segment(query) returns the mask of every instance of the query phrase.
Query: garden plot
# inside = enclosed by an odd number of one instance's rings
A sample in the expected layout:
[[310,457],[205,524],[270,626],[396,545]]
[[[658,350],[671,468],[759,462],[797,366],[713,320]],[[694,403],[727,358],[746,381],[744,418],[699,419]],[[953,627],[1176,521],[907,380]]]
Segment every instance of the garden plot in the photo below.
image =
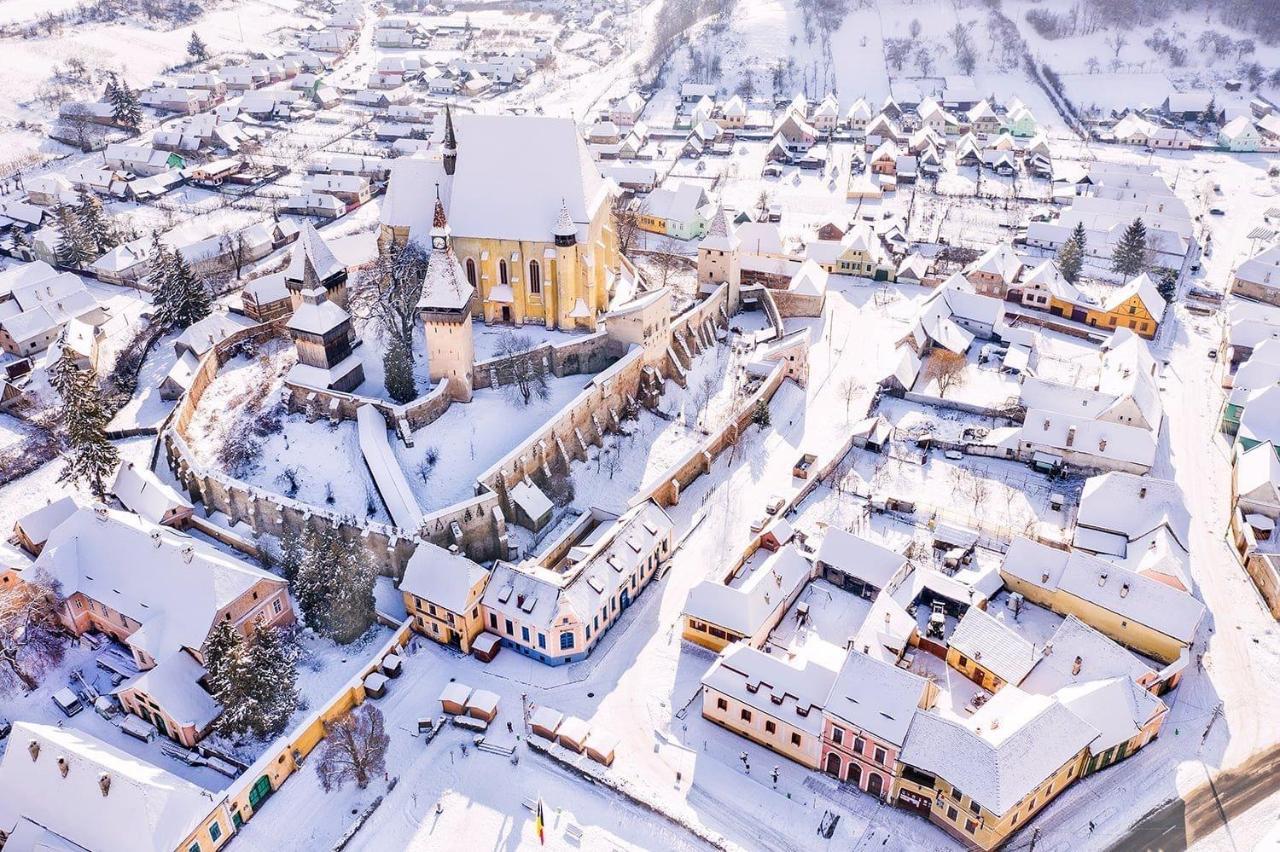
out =
[[591,380],[588,376],[577,375],[562,377],[548,376],[546,400],[534,396],[528,405],[506,388],[477,389],[470,403],[454,403],[436,420],[413,433],[414,447],[405,447],[400,441],[392,441],[393,448],[420,506],[427,511],[443,508],[474,496],[477,477],[505,456],[578,395]]
[[354,422],[346,421],[334,426],[324,419],[309,423],[303,414],[287,414],[283,378],[296,359],[290,343],[275,338],[250,353],[241,354],[228,361],[207,388],[188,428],[188,445],[198,463],[253,486],[361,520],[366,518],[385,523],[389,521],[361,456]]

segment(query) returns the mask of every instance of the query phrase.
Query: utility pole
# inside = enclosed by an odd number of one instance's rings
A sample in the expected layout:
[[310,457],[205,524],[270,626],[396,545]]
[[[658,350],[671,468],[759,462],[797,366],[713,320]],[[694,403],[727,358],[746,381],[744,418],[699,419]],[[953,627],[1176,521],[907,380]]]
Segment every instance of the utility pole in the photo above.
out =
[[1223,714],[1223,703],[1220,701],[1215,707],[1212,713],[1202,736],[1201,746],[1206,742],[1214,724]]

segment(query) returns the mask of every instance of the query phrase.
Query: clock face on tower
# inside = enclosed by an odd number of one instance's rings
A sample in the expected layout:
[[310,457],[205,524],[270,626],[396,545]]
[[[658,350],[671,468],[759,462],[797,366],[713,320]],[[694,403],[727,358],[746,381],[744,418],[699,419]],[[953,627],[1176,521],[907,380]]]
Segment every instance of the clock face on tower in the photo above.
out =
[[444,236],[434,236],[433,239],[433,246],[435,249],[444,250],[446,243]]

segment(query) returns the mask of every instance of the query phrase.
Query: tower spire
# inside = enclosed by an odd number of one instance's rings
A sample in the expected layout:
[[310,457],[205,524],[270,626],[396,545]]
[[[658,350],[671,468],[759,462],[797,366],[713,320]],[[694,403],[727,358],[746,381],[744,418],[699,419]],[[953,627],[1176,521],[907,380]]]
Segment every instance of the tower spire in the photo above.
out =
[[443,147],[443,161],[445,173],[451,177],[455,172],[457,155],[457,143],[449,104],[445,104],[445,123]]

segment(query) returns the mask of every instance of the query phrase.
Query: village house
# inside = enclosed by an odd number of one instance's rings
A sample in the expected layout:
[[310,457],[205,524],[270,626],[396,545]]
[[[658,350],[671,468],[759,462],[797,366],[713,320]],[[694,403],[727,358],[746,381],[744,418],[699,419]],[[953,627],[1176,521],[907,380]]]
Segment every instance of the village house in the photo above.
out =
[[818,575],[830,583],[868,600],[874,600],[883,590],[891,592],[900,586],[911,570],[908,560],[900,554],[855,534],[833,526],[828,529],[815,556]]
[[897,760],[909,726],[917,710],[932,708],[939,690],[935,684],[893,664],[851,649],[832,685],[824,704],[821,764],[822,771],[850,784],[881,800],[889,800],[893,781],[899,770]]
[[279,627],[294,621],[286,581],[224,554],[207,544],[134,516],[100,507],[79,509],[51,532],[32,568],[45,572],[59,585],[61,620],[72,633],[102,632],[128,647],[141,674],[121,687],[118,694],[126,710],[153,724],[160,733],[190,747],[206,734],[220,710],[202,685],[204,643],[216,623],[226,620],[247,636],[258,623]]
[[1028,695],[1013,687],[1000,691],[964,722],[924,711],[914,714],[900,756],[900,771],[894,782],[893,799],[898,805],[928,818],[962,843],[988,851],[999,846],[1080,776],[1088,747],[1100,733],[1056,698]]
[[72,320],[80,320],[95,328],[109,321],[109,312],[86,287],[83,280],[73,273],[57,273],[45,263],[38,265],[26,265],[0,273],[0,349],[17,356],[30,356],[48,349]]
[[682,616],[683,621],[682,638],[717,652],[736,642],[760,646],[812,577],[815,568],[795,546],[788,543],[791,535],[789,525],[782,521],[769,530],[769,536],[777,536],[781,546],[777,549],[757,544],[721,577],[704,579],[691,589]]
[[966,611],[948,638],[946,663],[989,692],[996,692],[1007,685],[1018,686],[1038,660],[1035,647],[1015,630],[978,607],[972,605]]
[[737,643],[720,655],[702,679],[703,692],[702,713],[703,717],[811,769],[820,769],[823,750],[824,717],[822,708],[837,674],[811,661],[796,666],[745,643]]
[[1008,244],[1001,243],[991,247],[965,269],[963,274],[978,294],[1004,300],[1013,284],[1017,283],[1025,265]]
[[102,852],[213,852],[225,846],[235,831],[225,793],[211,793],[162,768],[135,757],[87,733],[58,726],[15,721],[0,768],[0,843],[14,850],[56,850],[93,849]]
[[640,118],[646,103],[642,96],[633,91],[616,101],[610,110],[610,119],[616,124],[623,126],[634,125]]
[[649,194],[638,213],[636,226],[648,232],[683,240],[697,239],[705,233],[712,211],[705,189],[695,183],[681,183],[673,189],[659,188]]
[[618,517],[597,508],[584,514],[567,532],[550,544],[537,562],[514,564],[496,562],[481,600],[481,612],[486,633],[498,638],[503,646],[552,666],[585,659],[608,630],[651,582],[662,563],[670,557],[674,525],[659,505],[648,500]]
[[1189,567],[1190,519],[1181,490],[1174,481],[1116,472],[1088,478],[1081,495],[1072,542],[1076,548],[1124,566],[1135,572],[1189,592],[1191,584]]
[[1274,305],[1280,305],[1280,244],[1268,247],[1238,264],[1231,277],[1230,291],[1237,295]]
[[1079,551],[1063,551],[1022,538],[1014,538],[1001,569],[1001,576],[1010,591],[1021,593],[1027,600],[1064,615],[1073,615],[1115,641],[1142,654],[1166,664],[1187,660],[1187,648],[1193,643],[1205,610],[1203,605],[1190,594],[1168,584]]
[[414,629],[438,642],[457,648],[463,653],[471,653],[473,641],[484,631],[485,624],[480,611],[480,602],[490,576],[490,572],[468,558],[423,541],[418,546],[407,565],[399,586],[405,602],[406,610],[414,620]]

